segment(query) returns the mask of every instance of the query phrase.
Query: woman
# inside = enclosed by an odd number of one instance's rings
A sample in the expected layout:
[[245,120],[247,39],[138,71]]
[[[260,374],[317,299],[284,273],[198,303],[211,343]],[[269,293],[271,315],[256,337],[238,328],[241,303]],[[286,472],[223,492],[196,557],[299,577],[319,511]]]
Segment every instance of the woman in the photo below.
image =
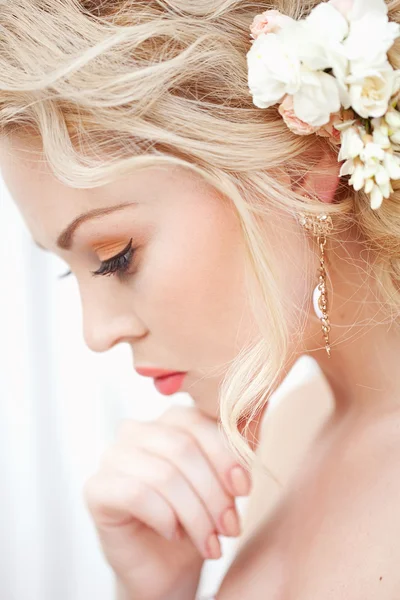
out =
[[[219,535],[239,535],[235,498],[249,493],[251,482],[244,465],[251,463],[270,396],[300,355],[312,353],[328,380],[336,403],[274,508],[243,545],[218,592],[218,600],[399,599],[400,520],[399,353],[400,180],[399,41],[400,2],[383,0],[279,1],[267,6],[259,0],[122,0],[14,1],[1,8],[0,83],[1,164],[3,176],[37,244],[66,260],[79,283],[84,317],[84,335],[89,348],[101,352],[121,342],[131,345],[137,372],[154,378],[159,391],[168,395],[182,389],[192,395],[197,408],[171,410],[153,424],[126,421],[96,474],[84,490],[107,558],[117,576],[120,600],[187,600],[195,598],[203,560],[220,557]],[[227,439],[218,429],[220,419]]]

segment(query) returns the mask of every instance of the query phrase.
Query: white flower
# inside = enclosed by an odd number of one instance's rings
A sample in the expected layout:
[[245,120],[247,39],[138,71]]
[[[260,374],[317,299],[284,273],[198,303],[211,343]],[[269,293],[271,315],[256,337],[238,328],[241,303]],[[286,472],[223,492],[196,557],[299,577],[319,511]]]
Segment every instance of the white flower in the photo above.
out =
[[344,130],[341,135],[341,139],[342,141],[338,159],[340,161],[348,159],[353,159],[357,157],[364,148],[364,143],[361,137],[357,127],[351,126]]
[[362,161],[367,165],[376,165],[379,161],[383,161],[385,155],[385,151],[379,145],[372,142],[368,142],[361,151],[359,155]]
[[386,188],[390,183],[390,177],[388,171],[386,170],[382,164],[379,164],[376,170],[375,177],[376,184],[377,183],[382,189],[382,187]]
[[387,52],[393,44],[395,40],[400,34],[400,25],[394,22],[389,22],[387,12],[387,6],[383,0],[355,0],[353,7],[348,16],[350,23],[350,31],[348,37],[344,42],[344,46],[347,58],[351,61],[351,72],[356,70],[381,69],[383,65],[387,60]]
[[329,68],[334,68],[338,62],[343,70],[347,61],[342,43],[350,31],[346,20],[334,7],[327,3],[321,3],[315,7],[297,30],[297,38],[296,43],[301,60],[303,65],[312,70],[323,70]]
[[365,171],[363,165],[360,163],[355,166],[355,168],[352,177],[351,177],[349,182],[357,192],[360,190],[364,187],[365,183],[366,176]]
[[370,195],[371,207],[373,210],[377,210],[381,205],[383,201],[383,194],[378,185],[374,184],[372,188]]
[[372,178],[368,178],[365,183],[364,190],[366,194],[371,194],[372,191],[375,185],[374,181]]
[[400,158],[392,153],[386,152],[383,163],[385,168],[389,175],[391,180],[400,180]]
[[339,92],[336,79],[332,76],[323,72],[313,72],[302,69],[301,76],[301,88],[293,95],[294,111],[297,117],[303,121],[313,126],[321,126],[329,122],[331,114],[339,111],[341,106],[340,101]]
[[385,149],[391,148],[391,141],[389,138],[389,128],[386,122],[383,118],[374,118],[371,122],[373,129],[373,142],[381,147]]
[[384,117],[384,119],[388,126],[388,135],[390,139],[391,144],[396,146],[400,144],[400,112],[391,106],[388,110]]
[[351,20],[356,20],[361,18],[367,13],[378,13],[382,15],[387,15],[388,9],[384,0],[352,0],[353,5],[347,17]]
[[392,144],[399,145],[400,145],[400,131],[395,131],[390,135],[390,139],[392,143]]
[[400,129],[400,112],[391,106],[387,112],[386,112],[385,116],[385,120],[387,124],[388,124],[390,128],[395,130]]
[[349,159],[345,161],[341,167],[340,172],[340,177],[353,174],[355,170],[355,163],[353,159]]
[[268,10],[260,14],[257,14],[254,18],[250,28],[251,32],[251,36],[255,39],[264,32],[266,34],[271,33],[275,33],[281,30],[281,28],[288,24],[293,22],[294,20],[276,10]]
[[369,70],[348,76],[346,80],[350,86],[349,90],[351,105],[354,110],[363,118],[374,117],[381,117],[386,113],[393,90],[394,76],[394,69],[387,63],[384,69],[380,71]]
[[398,102],[398,93],[400,90],[400,70],[398,69],[394,70],[393,87],[393,98],[395,101],[394,107]]
[[298,27],[293,31],[283,32],[289,43],[294,44],[296,48],[302,64],[307,69],[313,71],[323,71],[330,68],[335,76],[339,93],[341,105],[347,109],[350,105],[347,87],[344,82],[345,78],[348,74],[348,60],[344,51],[343,42],[349,31],[348,23],[344,17],[332,6],[328,3],[321,3],[314,8],[306,19],[298,23]]
[[278,110],[286,124],[291,131],[297,135],[309,135],[316,132],[320,129],[318,127],[314,127],[300,120],[296,115],[294,111],[293,96],[286,95]]
[[[338,161],[345,160],[340,169],[340,177],[350,175],[349,183],[357,192],[363,189],[370,198],[371,207],[374,211],[380,207],[384,198],[388,198],[393,191],[391,180],[400,179],[400,158],[393,154],[391,147],[387,149],[383,148],[381,144],[377,143],[373,135],[367,134],[364,128],[356,125],[347,125],[341,132],[342,145]],[[374,119],[373,124],[374,134],[383,135],[388,126],[383,119]]]
[[290,45],[286,44],[279,34],[270,33],[258,35],[247,55],[248,71],[248,83],[254,104],[260,108],[267,108],[281,101],[286,94],[292,95],[299,89],[301,82],[300,61],[294,50]]

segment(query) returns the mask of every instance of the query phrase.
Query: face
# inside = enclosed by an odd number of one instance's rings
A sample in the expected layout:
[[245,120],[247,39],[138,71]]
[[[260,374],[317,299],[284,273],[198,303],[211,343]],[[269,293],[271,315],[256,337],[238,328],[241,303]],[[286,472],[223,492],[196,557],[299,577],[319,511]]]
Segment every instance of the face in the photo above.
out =
[[[256,335],[256,327],[246,298],[245,283],[245,250],[239,221],[231,205],[198,177],[184,169],[155,167],[139,171],[105,186],[91,189],[68,188],[53,176],[34,144],[11,138],[0,143],[0,156],[2,176],[35,241],[67,262],[78,281],[82,304],[85,342],[93,351],[103,352],[120,343],[127,343],[132,349],[135,367],[147,366],[169,370],[187,372],[181,390],[189,393],[202,411],[213,417],[217,416],[218,388],[229,363],[241,348]],[[119,255],[113,264],[126,269],[105,276],[107,261]],[[73,234],[59,236],[73,222],[77,225]],[[89,214],[88,219],[77,224],[76,218]]]

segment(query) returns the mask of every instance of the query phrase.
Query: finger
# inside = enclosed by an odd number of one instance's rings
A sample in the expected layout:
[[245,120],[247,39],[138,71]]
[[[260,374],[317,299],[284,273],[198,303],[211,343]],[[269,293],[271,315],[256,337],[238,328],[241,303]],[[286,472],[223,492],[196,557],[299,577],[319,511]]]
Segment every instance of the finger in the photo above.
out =
[[116,451],[113,458],[113,464],[114,468],[135,480],[139,480],[156,491],[170,505],[182,527],[204,558],[219,558],[221,554],[220,544],[215,530],[215,526],[209,512],[196,492],[178,468],[168,460],[148,453],[138,448],[129,448],[125,447]]
[[215,470],[219,478],[227,493],[237,496],[247,496],[251,490],[251,477],[248,471],[241,466],[237,461],[232,452],[228,447],[223,435],[219,429],[217,422],[203,414],[195,408],[189,407],[180,407],[176,406],[171,408],[161,415],[157,421],[178,429],[182,429],[195,437],[202,450]]
[[136,439],[136,443],[139,448],[154,456],[164,457],[174,464],[190,484],[192,488],[202,501],[216,528],[219,533],[226,536],[236,536],[240,534],[240,524],[233,497],[225,489],[217,472],[205,455],[196,438],[186,431],[155,424],[152,435],[141,436],[140,439]]
[[149,527],[168,540],[174,539],[178,528],[178,520],[175,513],[165,498],[150,486],[145,485],[141,480],[115,473],[106,475],[99,474],[93,475],[84,485],[84,498],[97,526],[101,529],[116,528],[131,523],[134,518]]

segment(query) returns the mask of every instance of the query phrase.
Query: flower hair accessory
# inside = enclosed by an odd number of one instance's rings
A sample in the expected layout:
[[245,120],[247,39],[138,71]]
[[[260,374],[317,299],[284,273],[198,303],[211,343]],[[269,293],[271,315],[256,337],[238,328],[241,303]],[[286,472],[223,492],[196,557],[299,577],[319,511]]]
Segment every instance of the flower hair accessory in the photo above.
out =
[[339,176],[350,175],[349,183],[356,191],[363,190],[369,196],[372,209],[376,210],[393,191],[391,182],[400,179],[400,71],[393,68],[388,59],[388,52],[400,34],[400,25],[388,20],[388,10],[384,0],[331,0],[317,5],[305,19],[295,20],[275,10],[269,10],[255,17],[250,28],[252,44],[247,56],[249,88],[255,105],[260,108],[267,108],[279,103],[279,112],[290,130],[298,135],[315,134],[326,137],[340,147],[338,161],[344,161]]

